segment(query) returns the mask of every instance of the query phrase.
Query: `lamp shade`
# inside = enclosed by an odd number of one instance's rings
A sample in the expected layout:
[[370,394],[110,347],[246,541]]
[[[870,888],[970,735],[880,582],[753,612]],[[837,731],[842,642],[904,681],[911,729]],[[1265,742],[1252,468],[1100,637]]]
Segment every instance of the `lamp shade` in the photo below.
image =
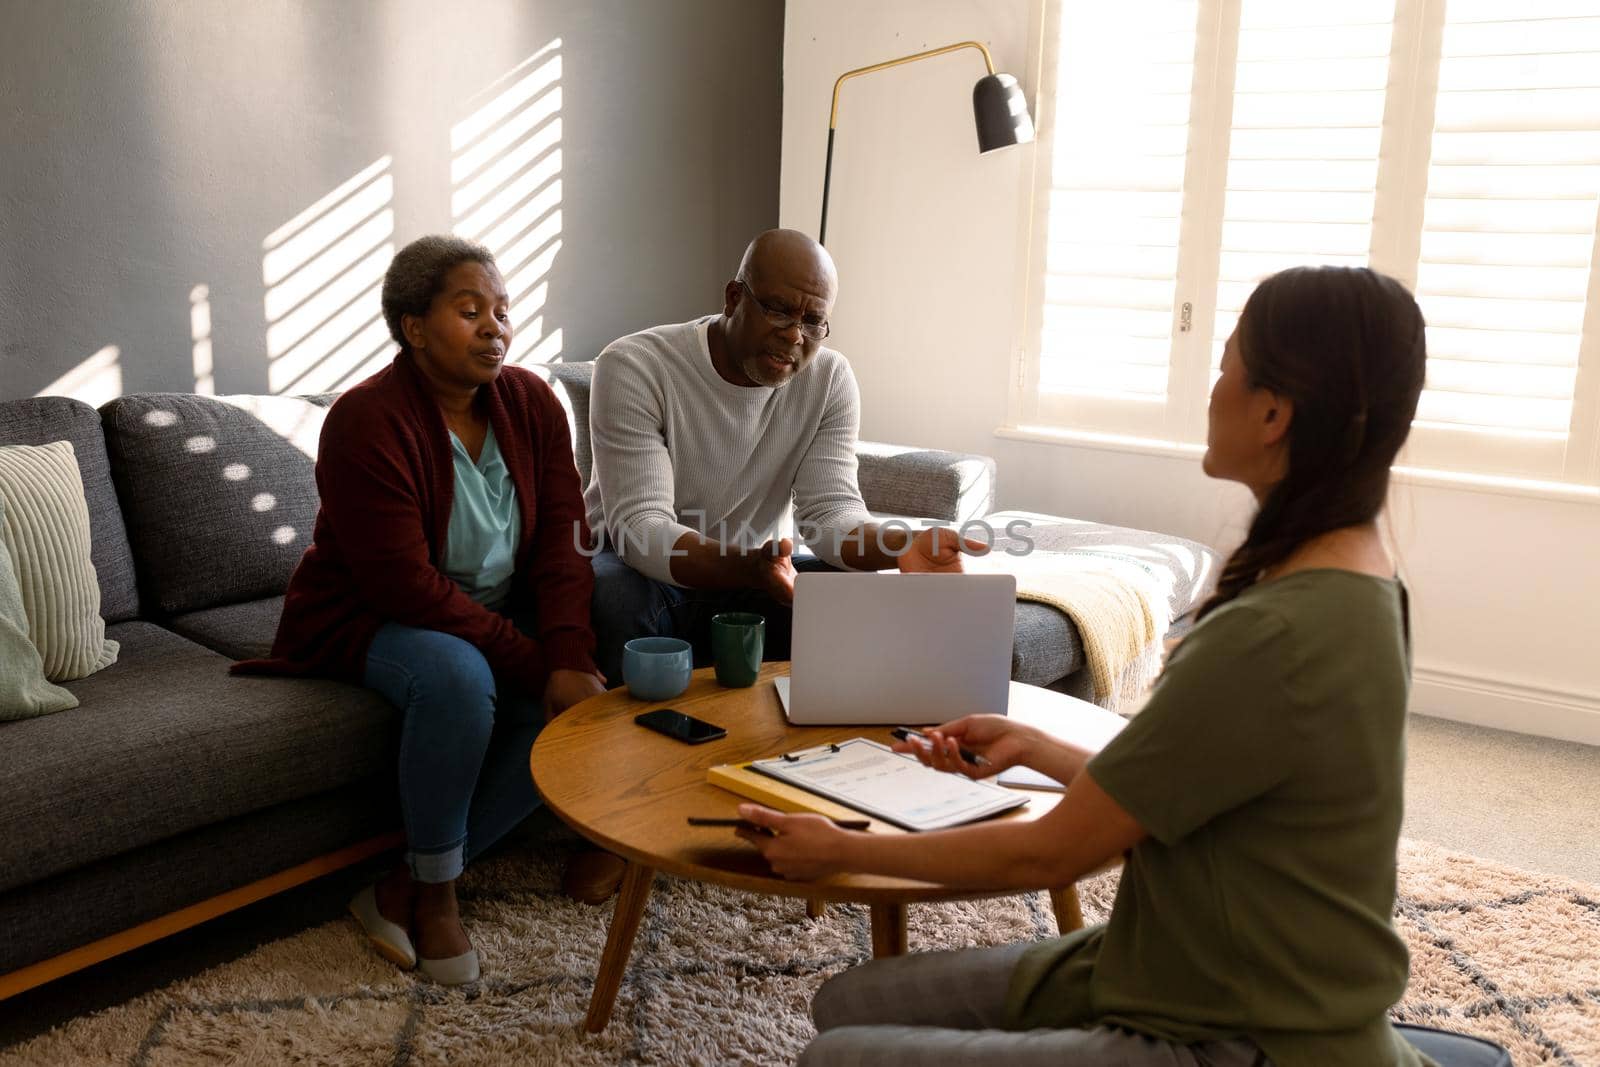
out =
[[973,104],[980,154],[1034,140],[1035,132],[1023,92],[1016,78],[1007,73],[993,73],[983,77],[973,87]]

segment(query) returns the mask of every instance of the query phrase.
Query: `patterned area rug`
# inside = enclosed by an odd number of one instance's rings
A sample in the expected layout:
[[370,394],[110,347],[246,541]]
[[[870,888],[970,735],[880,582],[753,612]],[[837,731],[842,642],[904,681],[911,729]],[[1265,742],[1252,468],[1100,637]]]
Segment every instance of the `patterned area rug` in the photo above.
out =
[[[207,1063],[450,1064],[790,1063],[813,1034],[806,1005],[820,980],[871,955],[867,910],[834,905],[823,920],[807,920],[801,900],[756,897],[659,877],[608,1030],[592,1037],[581,1029],[610,911],[573,904],[558,893],[561,859],[573,842],[562,838],[519,843],[470,871],[461,886],[464,914],[484,960],[485,978],[474,987],[446,991],[401,973],[369,951],[351,920],[335,921],[265,945],[240,959],[73,1022],[0,1053],[0,1065],[86,1063],[161,1065]],[[1399,926],[1412,950],[1412,980],[1398,1018],[1485,1035],[1510,1047],[1516,1064],[1600,1065],[1600,891],[1408,842],[1402,846]],[[986,945],[1055,935],[1054,921],[1044,894],[912,908],[909,932],[913,949]],[[1103,919],[1116,885],[1109,875],[1080,886],[1088,921]]]

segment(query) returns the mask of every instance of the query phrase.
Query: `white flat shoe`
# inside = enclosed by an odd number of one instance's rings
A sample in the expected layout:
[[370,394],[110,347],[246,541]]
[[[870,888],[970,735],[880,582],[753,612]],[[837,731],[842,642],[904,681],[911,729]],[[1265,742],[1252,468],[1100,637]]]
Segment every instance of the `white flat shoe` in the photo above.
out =
[[402,969],[409,970],[417,966],[418,961],[415,949],[406,930],[382,916],[377,907],[375,897],[375,887],[370,886],[360,892],[351,900],[348,909],[362,927],[376,951],[386,959]]
[[441,959],[418,958],[417,963],[419,971],[437,984],[450,986],[461,985],[477,981],[480,976],[480,966],[478,953],[474,949],[460,955]]

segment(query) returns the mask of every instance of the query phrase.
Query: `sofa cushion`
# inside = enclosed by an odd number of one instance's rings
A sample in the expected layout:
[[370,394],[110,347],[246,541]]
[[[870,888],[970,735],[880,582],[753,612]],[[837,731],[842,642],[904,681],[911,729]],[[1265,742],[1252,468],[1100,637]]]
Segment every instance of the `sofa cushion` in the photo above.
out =
[[42,659],[45,676],[56,683],[85,677],[115,662],[119,646],[105,636],[105,623],[100,613],[100,592],[91,560],[90,521],[72,442],[59,441],[39,446],[18,445],[0,446],[0,496],[7,506],[0,537],[14,567],[27,617],[29,638]]
[[151,392],[118,398],[102,409],[111,464],[138,565],[140,588],[147,614],[176,615],[214,606],[281,594],[310,540],[318,505],[314,469],[317,441],[327,408],[297,397],[217,397]]
[[864,502],[874,514],[911,515],[958,524],[989,514],[995,503],[996,460],[988,456],[907,447],[859,440],[856,447],[859,489]]
[[986,516],[984,520],[994,529],[996,550],[1024,551],[1030,541],[1034,551],[1088,551],[1134,560],[1171,575],[1170,605],[1172,618],[1177,621],[1199,604],[1213,589],[1221,561],[1214,549],[1195,541],[1171,535],[1023,511],[1002,511]]
[[323,680],[231,677],[228,659],[150,623],[134,621],[109,628],[124,650],[118,664],[67,687],[81,702],[77,709],[0,725],[0,749],[5,755],[7,785],[0,793],[0,891],[195,829],[393,770],[400,714],[378,695],[350,684]]
[[[1185,625],[1183,617],[1199,605],[1214,587],[1221,560],[1213,550],[1199,542],[1164,534],[1022,511],[991,513],[983,519],[995,530],[995,550],[1095,551],[1138,561],[1171,575],[1170,605],[1175,630]],[[1018,602],[1011,677],[1030,684],[1048,685],[1080,668],[1084,663],[1081,639],[1074,624],[1060,611],[1042,604]]]
[[1036,602],[1018,601],[1015,608],[1015,625],[1011,664],[1011,676],[1013,680],[1033,685],[1047,686],[1080,669],[1085,663],[1082,641],[1075,624],[1057,608]]
[[173,617],[167,624],[174,632],[234,660],[262,658],[269,656],[285,599],[282,595],[220,606]]
[[41,445],[56,441],[70,441],[82,481],[90,521],[91,556],[100,590],[100,613],[107,622],[118,622],[136,617],[140,611],[134,563],[108,461],[100,415],[88,405],[72,398],[53,396],[0,402],[0,445]]
[[592,453],[589,424],[589,409],[594,361],[577,361],[548,365],[549,380],[557,386],[556,391],[562,400],[569,418],[574,458],[583,485],[588,487],[592,466]]

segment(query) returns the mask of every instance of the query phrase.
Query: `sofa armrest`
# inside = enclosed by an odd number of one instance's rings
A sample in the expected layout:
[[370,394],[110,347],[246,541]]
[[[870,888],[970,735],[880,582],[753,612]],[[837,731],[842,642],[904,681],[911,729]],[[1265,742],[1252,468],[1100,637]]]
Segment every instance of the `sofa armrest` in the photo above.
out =
[[994,510],[996,462],[991,456],[922,449],[858,440],[857,449],[859,485],[866,508],[876,514],[923,517],[956,524],[981,517]]

